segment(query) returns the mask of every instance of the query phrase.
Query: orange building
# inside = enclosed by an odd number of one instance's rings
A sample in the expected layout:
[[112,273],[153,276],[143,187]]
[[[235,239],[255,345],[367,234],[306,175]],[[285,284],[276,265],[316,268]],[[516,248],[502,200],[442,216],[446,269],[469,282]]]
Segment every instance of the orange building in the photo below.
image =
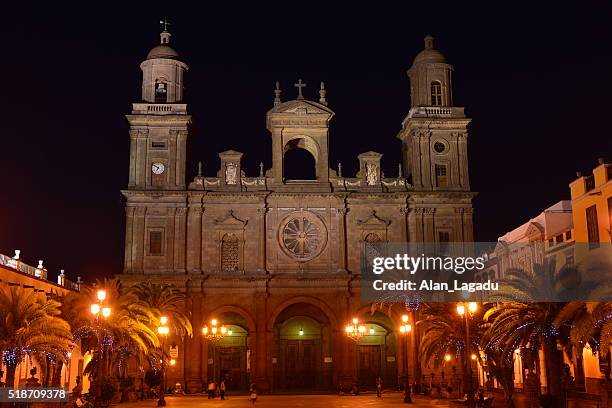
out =
[[598,161],[598,166],[594,168],[591,175],[584,176],[580,173],[577,174],[578,178],[570,184],[574,228],[576,242],[588,242],[591,248],[600,247],[599,243],[612,243],[612,164],[606,162],[601,157]]
[[[80,279],[76,282],[69,281],[62,271],[57,279],[57,283],[47,279],[48,275],[42,261],[38,261],[38,267],[29,265],[20,259],[20,251],[16,250],[13,257],[0,254],[0,285],[18,286],[51,296],[63,297],[69,293],[80,290]],[[77,374],[83,378],[83,370],[89,356],[83,357],[78,346],[71,353],[68,363],[63,366],[61,376],[61,386],[68,389],[75,388]],[[30,368],[37,367],[37,373],[36,377],[44,384],[44,373],[40,366],[35,360],[25,359],[17,368],[15,375],[15,386],[23,386],[30,375]],[[88,389],[88,379],[84,378],[84,389]],[[4,382],[6,378],[0,377],[0,382]],[[6,367],[2,366],[2,370],[6,373]]]

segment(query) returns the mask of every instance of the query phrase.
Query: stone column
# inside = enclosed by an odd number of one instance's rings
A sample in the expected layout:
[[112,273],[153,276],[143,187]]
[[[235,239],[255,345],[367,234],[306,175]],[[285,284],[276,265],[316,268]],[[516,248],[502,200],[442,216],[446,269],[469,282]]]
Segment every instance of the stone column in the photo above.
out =
[[420,157],[421,167],[421,180],[423,188],[427,189],[431,189],[433,185],[431,172],[432,166],[430,155],[430,132],[423,132],[419,138],[421,155]]
[[463,208],[463,223],[464,227],[463,231],[464,235],[464,240],[467,242],[473,242],[473,208]]
[[424,233],[424,242],[432,243],[436,242],[435,231],[434,216],[436,208],[425,208],[424,211],[423,221]]
[[270,389],[270,385],[266,373],[268,359],[267,354],[267,326],[268,306],[268,292],[259,292],[255,294],[256,312],[256,328],[249,328],[249,335],[254,335],[255,339],[251,344],[251,374],[254,379],[258,390],[266,394]]
[[266,264],[266,216],[268,209],[265,207],[256,209],[259,215],[260,234],[259,241],[259,263],[258,272],[263,273],[267,273]]
[[467,133],[458,133],[458,156],[460,176],[460,186],[468,191],[469,189],[468,159],[467,140]]
[[174,238],[174,271],[178,273],[184,273],[186,269],[185,263],[186,225],[187,208],[176,208],[174,228],[175,226]]
[[166,224],[166,238],[165,236],[166,244],[166,249],[165,253],[166,259],[166,269],[169,271],[173,271],[174,267],[174,258],[175,252],[174,253],[175,242],[175,223],[176,207],[171,207],[167,209]]
[[177,138],[178,130],[174,129],[169,129],[168,146],[168,170],[167,181],[168,185],[172,188],[177,186],[177,181],[180,170],[178,167],[177,156]]
[[347,234],[346,227],[346,214],[349,210],[346,208],[338,208],[337,211],[339,228],[338,232],[339,238],[338,247],[338,261],[339,271],[344,272],[348,272],[347,261],[347,247],[346,238]]
[[187,221],[187,255],[186,264],[188,273],[201,273],[201,259],[202,237],[202,215],[203,209],[199,203],[190,203],[189,205]]
[[133,244],[134,246],[133,237],[134,209],[134,207],[126,207],[126,230],[125,243],[124,266],[124,273],[129,273],[133,272]]
[[187,301],[190,307],[192,318],[192,322],[194,333],[192,338],[186,338],[185,343],[185,364],[186,388],[188,393],[197,393],[202,391],[202,375],[204,374],[201,366],[207,362],[201,352],[202,344],[202,338],[200,334],[200,329],[202,326],[202,311],[203,295],[198,287],[195,290],[188,292]]
[[138,273],[144,273],[144,258],[146,237],[145,234],[145,223],[146,207],[135,207],[132,239],[133,257],[134,262],[133,266],[133,270]]

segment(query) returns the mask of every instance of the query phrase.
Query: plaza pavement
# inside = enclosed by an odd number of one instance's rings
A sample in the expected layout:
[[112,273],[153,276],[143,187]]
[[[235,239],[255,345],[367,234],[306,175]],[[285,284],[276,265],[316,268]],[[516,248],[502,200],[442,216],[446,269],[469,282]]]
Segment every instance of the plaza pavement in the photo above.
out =
[[[260,395],[255,405],[256,408],[342,408],[381,407],[393,407],[408,406],[412,408],[433,407],[448,407],[448,401],[417,397],[412,405],[402,404],[402,393],[387,393],[381,398],[376,398],[376,394],[357,396],[320,395]],[[246,408],[253,407],[247,396],[231,396],[224,400],[217,398],[209,401],[206,396],[174,396],[166,397],[167,408],[191,408],[195,407],[218,408]],[[152,399],[133,403],[121,403],[118,408],[155,408],[158,401]]]
[[[354,408],[369,407],[373,408],[398,407],[424,408],[429,407],[458,407],[458,405],[449,405],[449,401],[418,396],[414,397],[412,404],[404,404],[402,400],[402,394],[397,392],[386,392],[381,399],[376,398],[375,394],[370,394],[358,396],[316,395],[260,395],[255,405],[258,408]],[[217,398],[209,401],[205,395],[196,395],[194,396],[170,396],[166,398],[168,408],[246,408],[253,407],[247,396],[231,396],[224,400]],[[157,400],[150,399],[144,401],[120,404],[118,408],[157,408]],[[570,400],[567,408],[598,408],[597,403],[593,401]],[[526,407],[520,395],[514,400],[517,408]],[[504,407],[502,398],[496,399],[494,407]]]

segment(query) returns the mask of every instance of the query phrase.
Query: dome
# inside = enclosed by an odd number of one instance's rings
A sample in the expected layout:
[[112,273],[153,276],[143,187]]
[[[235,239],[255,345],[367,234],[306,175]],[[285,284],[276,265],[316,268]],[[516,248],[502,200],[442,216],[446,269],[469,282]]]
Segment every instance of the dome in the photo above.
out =
[[418,54],[415,58],[413,63],[414,65],[422,63],[446,63],[446,59],[442,53],[437,50],[433,49],[425,49]]
[[413,65],[424,63],[446,63],[446,59],[442,53],[435,49],[433,44],[434,38],[428,35],[424,40],[425,44],[425,49],[420,52],[414,59]]
[[146,60],[153,59],[162,58],[169,59],[178,59],[179,55],[173,48],[166,44],[160,44],[152,49],[148,54]]

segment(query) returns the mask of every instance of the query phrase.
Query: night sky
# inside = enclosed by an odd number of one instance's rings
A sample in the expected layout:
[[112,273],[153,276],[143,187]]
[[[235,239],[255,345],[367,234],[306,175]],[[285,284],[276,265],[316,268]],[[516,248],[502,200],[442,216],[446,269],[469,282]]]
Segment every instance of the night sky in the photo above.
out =
[[123,262],[124,212],[120,190],[127,186],[129,151],[128,125],[124,116],[140,98],[141,73],[138,65],[159,41],[159,19],[168,16],[174,45],[190,68],[185,90],[193,123],[189,152],[188,180],[193,177],[198,159],[203,161],[205,174],[212,177],[218,168],[218,152],[231,148],[245,153],[243,167],[248,175],[258,175],[258,163],[271,164],[271,139],[265,127],[265,113],[272,106],[274,80],[281,81],[284,101],[297,95],[293,84],[300,77],[308,84],[304,96],[317,100],[317,85],[322,79],[327,84],[329,107],[336,112],[330,135],[331,168],[341,161],[345,177],[357,172],[357,154],[371,149],[383,153],[383,172],[395,177],[402,147],[396,135],[409,108],[409,83],[405,72],[422,47],[425,34],[436,37],[436,46],[455,67],[455,101],[472,119],[469,142],[471,184],[479,194],[475,202],[475,239],[488,242],[511,230],[559,200],[569,198],[568,186],[577,170],[590,171],[600,156],[612,159],[612,132],[610,128],[612,84],[612,7],[604,0],[593,2],[549,2],[489,2],[478,5],[467,2],[371,2],[366,6],[334,6],[328,2],[288,2],[263,6],[258,2],[208,2],[196,9],[193,2],[121,2],[36,5],[3,5],[0,112],[2,116],[0,174],[0,252],[11,256],[17,247],[28,264],[43,258],[52,275],[63,267],[71,278],[78,274],[88,279],[121,272]]

